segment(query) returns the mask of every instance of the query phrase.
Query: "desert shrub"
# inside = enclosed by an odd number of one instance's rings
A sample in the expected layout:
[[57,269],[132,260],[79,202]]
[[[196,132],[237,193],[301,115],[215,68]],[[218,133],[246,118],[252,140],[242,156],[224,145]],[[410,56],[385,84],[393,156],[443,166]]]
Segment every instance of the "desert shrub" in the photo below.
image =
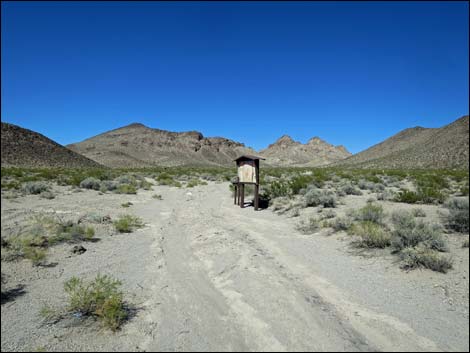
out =
[[395,198],[395,194],[393,191],[386,189],[382,192],[377,193],[377,200],[386,201],[394,200]]
[[42,182],[30,181],[32,182],[27,182],[22,185],[22,191],[27,194],[41,194],[41,193],[49,190],[49,189],[48,185],[43,182]]
[[118,232],[123,233],[129,233],[133,231],[133,230],[137,228],[141,228],[143,225],[143,223],[141,219],[137,217],[130,215],[123,215],[117,220],[113,222],[115,228]]
[[463,196],[469,196],[469,185],[467,184],[468,185],[464,185],[460,187],[459,194]]
[[448,251],[448,247],[446,242],[442,235],[442,227],[437,224],[432,224],[426,223],[421,220],[416,220],[411,213],[404,211],[396,212],[392,215],[392,221],[394,225],[394,230],[392,233],[392,246],[396,251],[400,251],[406,248],[422,245],[430,249],[441,251]]
[[70,243],[78,243],[83,241],[87,241],[91,240],[95,236],[95,232],[94,228],[90,226],[86,227],[75,223],[71,221],[57,222],[55,234],[47,239],[50,245],[54,245],[65,242]]
[[135,186],[128,184],[119,184],[115,192],[119,194],[137,194],[137,190]]
[[348,181],[339,185],[339,188],[337,192],[339,196],[350,195],[362,195],[362,192],[349,181]]
[[296,229],[302,233],[305,234],[312,234],[316,232],[320,227],[320,223],[318,219],[313,217],[312,217],[307,220],[302,220],[297,224]]
[[50,191],[45,191],[40,194],[41,199],[42,198],[47,199],[53,199],[55,198],[55,194]]
[[123,203],[122,202],[121,207],[127,208],[131,206],[132,204],[133,206],[132,202],[125,202],[127,203]]
[[29,246],[25,246],[23,250],[23,254],[25,258],[31,260],[31,261],[34,266],[38,266],[41,265],[46,258],[47,254],[46,250],[36,247]]
[[382,183],[381,185],[381,181],[378,177],[374,177],[377,178],[372,180],[377,180],[377,182],[369,181],[363,179],[359,180],[358,185],[358,187],[362,190],[369,190],[375,192],[379,192],[384,190],[386,188],[385,187]]
[[314,180],[314,176],[312,175],[296,175],[290,180],[289,185],[290,189],[293,194],[299,194],[302,189],[306,189],[308,185],[312,183]]
[[464,241],[462,245],[463,248],[469,248],[469,240],[468,239]]
[[80,188],[88,189],[99,190],[101,185],[101,181],[100,180],[93,177],[88,177],[80,182]]
[[120,327],[127,317],[127,313],[125,309],[123,298],[123,294],[120,290],[121,282],[106,275],[98,275],[92,282],[86,282],[81,279],[74,277],[65,282],[64,289],[68,296],[68,309],[73,312],[78,312],[84,315],[95,316],[99,318],[104,326],[114,331]]
[[162,195],[158,194],[154,194],[153,196],[152,194],[152,198],[159,200],[162,200],[162,198],[163,200]]
[[84,235],[85,240],[87,240],[89,241],[93,239],[95,235],[95,229],[91,226],[87,226],[89,227],[86,227]]
[[186,187],[190,188],[200,185],[207,185],[207,182],[203,181],[201,181],[198,179],[192,179],[187,183]]
[[336,231],[346,231],[352,226],[353,222],[353,221],[351,218],[347,217],[338,217],[330,223],[331,227]]
[[421,208],[416,208],[411,211],[413,216],[416,217],[426,217],[426,212]]
[[118,186],[117,182],[109,180],[103,180],[105,181],[101,181],[99,190],[102,192],[112,191],[116,190]]
[[278,197],[274,199],[271,199],[269,203],[269,204],[272,210],[275,211],[279,211],[288,208],[290,205],[290,199],[286,197]]
[[448,210],[448,214],[446,217],[446,226],[451,229],[458,232],[463,233],[469,233],[469,198],[453,198],[446,202],[445,206]]
[[336,213],[332,210],[330,209],[326,209],[328,210],[323,211],[321,214],[322,219],[330,219],[336,217]]
[[424,247],[408,247],[403,249],[400,253],[400,257],[403,262],[402,268],[407,269],[412,269],[420,267],[424,267],[430,269],[434,271],[445,273],[453,267],[453,262],[451,258],[447,256],[442,255],[435,251],[431,249]]
[[321,205],[326,208],[332,208],[336,207],[337,203],[336,196],[334,192],[328,190],[324,190],[313,188],[309,188],[305,195],[304,194],[305,203],[307,207],[313,207]]
[[288,182],[281,180],[274,180],[268,184],[264,190],[265,192],[265,196],[270,199],[275,199],[275,198],[288,196],[292,194],[292,191],[290,187]]
[[431,204],[441,203],[446,199],[446,195],[438,189],[430,187],[424,188],[418,188],[418,191],[402,190],[396,195],[394,201],[398,202],[414,204],[416,203]]
[[360,221],[362,222],[355,223],[349,228],[348,233],[359,237],[359,240],[354,242],[354,244],[360,247],[371,248],[383,248],[388,247],[391,243],[391,236],[389,232],[381,225],[375,222],[371,221]]
[[358,221],[366,221],[375,223],[379,224],[383,223],[383,221],[385,217],[384,211],[381,205],[377,205],[372,203],[368,203],[368,204],[354,213],[353,214],[354,219]]

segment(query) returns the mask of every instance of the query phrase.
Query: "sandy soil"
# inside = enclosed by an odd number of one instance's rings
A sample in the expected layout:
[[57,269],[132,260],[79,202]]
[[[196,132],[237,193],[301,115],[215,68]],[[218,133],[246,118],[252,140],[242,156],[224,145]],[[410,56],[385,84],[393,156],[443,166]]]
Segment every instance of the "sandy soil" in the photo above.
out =
[[[24,287],[12,301],[1,304],[1,351],[47,350],[52,351],[375,351],[469,351],[469,345],[469,259],[468,249],[461,248],[463,236],[450,235],[449,240],[455,264],[447,275],[426,270],[403,272],[390,252],[355,253],[344,233],[330,234],[325,230],[313,235],[302,235],[294,228],[299,219],[276,215],[268,209],[255,212],[251,207],[242,209],[234,205],[226,184],[211,183],[191,189],[155,186],[153,191],[139,190],[138,195],[99,194],[95,191],[73,193],[59,187],[61,194],[51,201],[32,196],[1,201],[2,234],[11,232],[35,212],[61,212],[64,216],[77,218],[89,212],[112,216],[128,213],[141,217],[147,225],[131,234],[115,234],[110,226],[97,227],[99,242],[83,244],[88,249],[83,255],[71,255],[71,244],[51,248],[48,267],[33,267],[28,260],[2,263],[2,271],[8,278],[6,288]],[[117,333],[101,330],[96,322],[67,319],[54,324],[45,324],[38,314],[42,306],[65,307],[66,301],[62,284],[73,275],[92,279],[97,273],[108,274],[122,280],[126,298],[135,308],[135,315]],[[348,196],[337,213],[350,206],[364,204],[367,197]],[[436,206],[423,207],[431,218],[436,212]],[[129,200],[134,205],[126,209],[119,206]],[[162,194],[163,200],[151,198],[154,193]]]

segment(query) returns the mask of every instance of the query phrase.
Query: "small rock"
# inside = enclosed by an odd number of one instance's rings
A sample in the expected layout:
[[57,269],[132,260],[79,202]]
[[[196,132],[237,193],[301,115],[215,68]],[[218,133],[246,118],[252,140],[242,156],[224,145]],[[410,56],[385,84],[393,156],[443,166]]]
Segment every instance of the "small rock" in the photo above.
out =
[[72,252],[72,253],[77,254],[82,254],[87,251],[87,249],[80,245],[77,245],[73,247]]

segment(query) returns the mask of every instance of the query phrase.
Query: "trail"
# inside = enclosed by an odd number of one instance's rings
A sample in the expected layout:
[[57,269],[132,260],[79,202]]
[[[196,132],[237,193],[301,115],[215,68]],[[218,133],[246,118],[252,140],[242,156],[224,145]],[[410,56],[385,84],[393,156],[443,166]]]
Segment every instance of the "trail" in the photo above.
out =
[[[155,261],[151,261],[146,270],[158,278],[151,297],[146,304],[146,314],[150,329],[144,334],[142,348],[147,351],[327,351],[425,351],[458,350],[466,346],[446,346],[432,339],[432,330],[425,326],[419,331],[415,328],[423,323],[418,319],[414,322],[391,314],[387,304],[377,308],[375,294],[390,286],[387,279],[377,275],[373,282],[368,282],[364,271],[354,267],[358,262],[350,255],[332,248],[327,248],[321,241],[315,246],[311,239],[296,235],[293,225],[267,210],[256,212],[251,208],[241,209],[233,205],[226,184],[212,184],[206,187],[188,190],[176,190],[162,202],[152,201],[136,206],[134,212],[144,219],[151,231],[159,234],[151,249]],[[358,287],[371,286],[370,300],[356,301]],[[326,277],[324,269],[328,265],[344,273]],[[362,276],[354,279],[354,286],[348,292],[351,276]],[[423,315],[417,307],[414,315]],[[398,303],[402,293],[397,289]],[[346,280],[336,282],[342,275]]]

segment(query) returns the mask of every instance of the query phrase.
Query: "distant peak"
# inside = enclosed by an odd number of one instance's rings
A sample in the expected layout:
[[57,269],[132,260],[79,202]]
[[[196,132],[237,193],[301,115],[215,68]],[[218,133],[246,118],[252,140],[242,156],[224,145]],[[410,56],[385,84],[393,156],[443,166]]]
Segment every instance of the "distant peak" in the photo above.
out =
[[296,142],[288,135],[284,135],[280,137],[275,143],[291,143]]
[[309,145],[326,144],[326,142],[317,136],[315,136],[311,138],[307,143]]
[[144,124],[136,122],[132,123],[123,127],[127,128],[142,127],[146,128],[146,126]]

